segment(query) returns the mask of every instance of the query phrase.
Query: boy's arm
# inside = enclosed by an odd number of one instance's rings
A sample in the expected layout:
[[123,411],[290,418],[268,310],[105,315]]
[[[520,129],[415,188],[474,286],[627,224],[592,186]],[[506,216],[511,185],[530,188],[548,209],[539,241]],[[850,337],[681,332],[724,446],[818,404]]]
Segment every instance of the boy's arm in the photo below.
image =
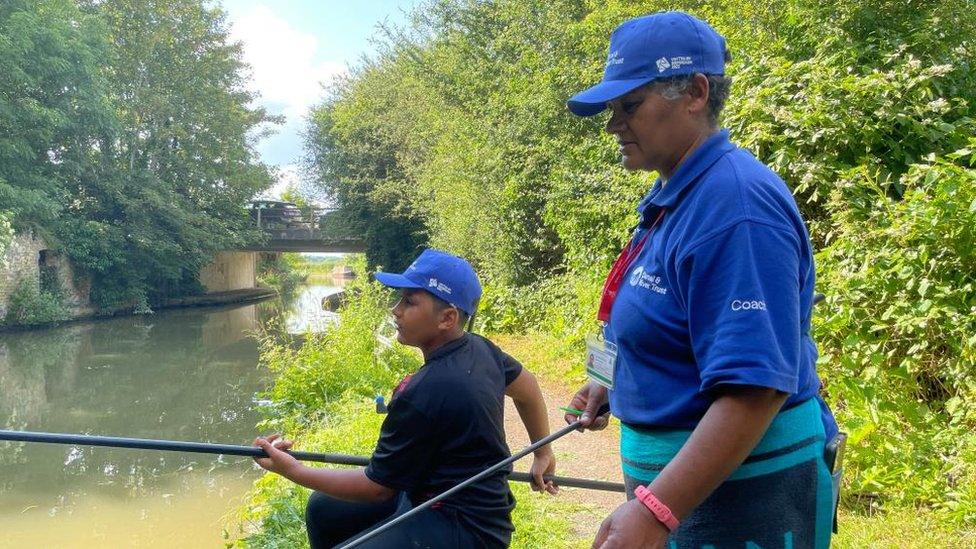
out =
[[271,444],[278,437],[274,435],[267,439],[260,437],[253,443],[265,450],[269,457],[254,459],[262,468],[279,474],[298,484],[342,500],[360,502],[380,502],[389,500],[397,494],[396,490],[377,483],[367,477],[363,469],[346,469],[340,470],[308,467],[283,450],[290,448],[292,443],[286,441],[275,446]]
[[[523,367],[521,372],[507,387],[505,393],[511,398],[532,442],[542,439],[550,434],[549,424],[544,399],[540,388],[534,375]],[[555,459],[550,443],[534,451],[535,458],[531,471],[533,478],[533,489],[540,491],[545,490],[551,493],[556,493],[556,487],[550,482],[545,482],[542,475],[552,475],[555,471]]]

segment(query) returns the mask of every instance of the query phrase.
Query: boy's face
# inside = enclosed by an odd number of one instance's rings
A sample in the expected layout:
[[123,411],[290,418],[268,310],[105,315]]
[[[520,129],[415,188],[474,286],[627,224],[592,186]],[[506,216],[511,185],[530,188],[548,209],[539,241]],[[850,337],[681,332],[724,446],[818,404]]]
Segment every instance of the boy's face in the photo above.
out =
[[401,297],[391,311],[397,328],[397,339],[402,344],[424,348],[439,338],[444,331],[452,328],[446,310],[437,310],[433,296],[423,289],[401,289]]

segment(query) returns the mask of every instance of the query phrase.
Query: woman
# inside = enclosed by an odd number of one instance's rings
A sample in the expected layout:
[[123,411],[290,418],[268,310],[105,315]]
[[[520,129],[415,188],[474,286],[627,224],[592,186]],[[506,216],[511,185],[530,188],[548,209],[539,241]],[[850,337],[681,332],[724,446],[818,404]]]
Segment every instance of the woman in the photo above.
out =
[[604,428],[607,419],[594,413],[609,398],[612,413],[621,420],[621,458],[629,499],[602,523],[593,547],[829,547],[835,497],[824,448],[838,431],[832,415],[818,393],[820,385],[815,369],[816,348],[809,334],[815,275],[809,237],[791,194],[781,179],[747,152],[734,146],[716,123],[731,84],[724,74],[728,55],[724,39],[707,24],[682,12],[667,12],[628,20],[613,32],[603,81],[569,99],[568,108],[578,116],[591,116],[610,108],[606,130],[617,138],[625,169],[655,171],[659,178],[638,206],[641,222],[608,276],[600,309],[606,348],[593,351],[614,367],[577,392],[570,405],[585,410],[581,421],[591,429]]

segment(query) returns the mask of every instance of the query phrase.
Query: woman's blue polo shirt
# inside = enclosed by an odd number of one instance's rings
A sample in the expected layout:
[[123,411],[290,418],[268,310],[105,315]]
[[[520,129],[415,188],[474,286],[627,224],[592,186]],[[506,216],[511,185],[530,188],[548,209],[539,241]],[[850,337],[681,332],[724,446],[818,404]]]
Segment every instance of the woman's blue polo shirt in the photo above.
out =
[[640,240],[664,207],[665,214],[626,273],[604,331],[606,339],[616,344],[618,353],[610,399],[612,411],[623,422],[638,426],[692,430],[712,403],[712,390],[721,385],[748,385],[772,388],[789,394],[784,410],[812,398],[818,398],[828,440],[838,431],[833,416],[818,394],[820,382],[815,369],[817,349],[810,335],[815,273],[809,236],[794,199],[784,182],[750,153],[730,143],[726,129],[711,136],[681,164],[665,186],[659,179],[638,206],[642,221],[635,233],[635,242]]

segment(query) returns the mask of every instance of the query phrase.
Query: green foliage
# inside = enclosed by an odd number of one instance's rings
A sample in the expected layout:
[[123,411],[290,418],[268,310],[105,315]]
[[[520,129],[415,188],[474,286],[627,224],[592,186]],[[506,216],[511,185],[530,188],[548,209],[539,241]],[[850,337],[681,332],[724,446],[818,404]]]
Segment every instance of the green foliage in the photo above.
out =
[[[826,202],[832,190],[852,169],[876,172],[878,183],[888,195],[897,198],[905,192],[899,178],[916,162],[931,154],[944,154],[959,148],[976,129],[973,117],[973,93],[952,88],[961,71],[971,72],[967,63],[932,64],[911,54],[905,45],[890,52],[866,69],[853,69],[846,63],[858,53],[849,43],[839,40],[829,42],[808,59],[793,61],[783,58],[763,58],[737,72],[736,86],[746,90],[731,106],[726,121],[741,143],[761,157],[791,185],[819,240],[830,239],[832,206]],[[968,45],[958,48],[959,57],[969,58]],[[975,78],[967,85],[976,85]]]
[[200,291],[195,276],[217,250],[235,249],[255,238],[241,205],[272,182],[267,168],[254,159],[252,131],[276,120],[251,107],[239,45],[230,44],[224,14],[202,0],[8,1],[0,7],[0,148],[0,204],[12,213],[15,228],[36,227],[50,244],[60,246],[93,280],[92,301],[103,307]]
[[290,202],[294,204],[299,208],[304,210],[310,207],[310,205],[307,198],[299,192],[298,188],[293,184],[289,184],[281,194],[281,201]]
[[8,326],[27,326],[49,324],[62,321],[68,319],[68,312],[64,304],[63,292],[56,290],[40,290],[37,285],[28,280],[21,280],[9,298],[8,308],[2,324]]
[[945,157],[932,157],[925,163],[911,166],[899,182],[904,190],[903,199],[893,202],[883,192],[876,173],[859,171],[832,193],[831,201],[847,205],[834,215],[835,239],[818,257],[822,279],[831,290],[816,331],[823,350],[822,363],[832,399],[837,405],[839,418],[851,432],[850,446],[856,465],[851,483],[857,491],[879,492],[906,502],[922,502],[949,509],[954,516],[972,523],[976,516],[972,459],[976,421],[976,379],[971,366],[976,362],[976,222],[976,172],[971,148]]
[[286,302],[290,302],[298,286],[306,280],[308,273],[304,263],[298,254],[283,253],[285,254],[261,254],[257,269],[257,281],[259,285],[277,290]]
[[[344,128],[346,123],[353,124],[362,117],[355,105],[347,111],[327,104],[312,113],[313,122],[309,130],[306,144],[311,156],[310,162],[321,185],[330,191],[334,199],[342,208],[339,224],[351,234],[363,237],[368,244],[367,257],[371,265],[384,267],[391,270],[402,270],[419,251],[424,241],[420,219],[403,196],[411,191],[390,160],[393,156],[391,147],[379,141],[385,136],[374,128]],[[357,137],[367,142],[357,144]]]
[[0,5],[0,74],[4,75],[0,82],[0,143],[0,204],[12,213],[15,226],[19,228],[34,223],[51,224],[64,205],[62,193],[67,189],[86,185],[94,177],[97,168],[93,163],[93,146],[98,138],[111,131],[114,123],[111,106],[106,99],[108,85],[99,70],[101,59],[107,54],[106,28],[97,17],[81,13],[71,0],[9,0]]

